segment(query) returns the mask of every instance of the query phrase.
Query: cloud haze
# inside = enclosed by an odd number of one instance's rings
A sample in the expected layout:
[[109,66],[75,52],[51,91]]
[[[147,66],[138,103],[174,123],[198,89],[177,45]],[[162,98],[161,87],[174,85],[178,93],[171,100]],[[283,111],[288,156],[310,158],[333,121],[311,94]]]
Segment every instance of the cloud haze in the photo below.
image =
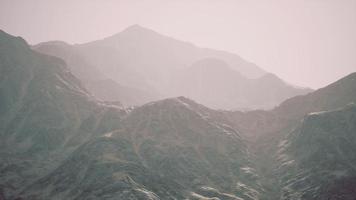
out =
[[356,1],[352,0],[289,0],[285,1],[273,0],[265,1],[225,0],[221,1],[215,0],[206,1],[198,0],[118,0],[92,1],[82,0],[73,1],[65,0],[60,1],[34,0],[1,0],[0,5],[0,28],[12,34],[22,36],[32,44],[50,40],[62,40],[72,43],[80,43],[103,38],[116,33],[133,24],[139,24],[153,29],[160,33],[191,42],[200,46],[225,50],[237,53],[248,60],[294,84],[316,88],[321,87],[351,72],[356,70]]

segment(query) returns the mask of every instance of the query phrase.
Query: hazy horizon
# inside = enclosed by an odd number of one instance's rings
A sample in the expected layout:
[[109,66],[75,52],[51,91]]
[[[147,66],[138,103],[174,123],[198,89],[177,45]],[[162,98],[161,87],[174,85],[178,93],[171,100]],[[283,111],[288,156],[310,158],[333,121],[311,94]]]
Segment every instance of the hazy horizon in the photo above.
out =
[[252,1],[232,0],[218,1],[169,1],[156,0],[148,1],[109,0],[104,2],[95,0],[90,2],[78,1],[48,1],[40,0],[26,1],[16,0],[12,1],[7,0],[0,2],[0,28],[9,33],[20,36],[32,44],[53,40],[59,40],[71,43],[83,43],[101,39],[117,33],[132,25],[137,24],[154,30],[159,33],[181,40],[190,42],[198,46],[227,51],[237,54],[267,71],[275,74],[290,83],[299,86],[315,88],[322,87],[356,70],[356,2],[352,0],[335,1],[331,0],[295,1],[291,0],[287,1],[271,0],[262,2]]

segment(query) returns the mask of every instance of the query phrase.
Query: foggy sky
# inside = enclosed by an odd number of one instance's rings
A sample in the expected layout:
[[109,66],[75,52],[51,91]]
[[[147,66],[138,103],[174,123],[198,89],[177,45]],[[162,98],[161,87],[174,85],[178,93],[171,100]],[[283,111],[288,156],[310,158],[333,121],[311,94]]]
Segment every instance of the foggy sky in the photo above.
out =
[[225,50],[235,53],[269,71],[276,74],[285,80],[293,84],[315,88],[322,87],[351,72],[356,71],[356,0],[0,0],[0,28],[11,34],[21,36],[32,44],[50,40],[61,40],[71,43],[81,43],[103,38],[114,34],[133,24],[139,24],[175,38],[191,42],[199,46]]

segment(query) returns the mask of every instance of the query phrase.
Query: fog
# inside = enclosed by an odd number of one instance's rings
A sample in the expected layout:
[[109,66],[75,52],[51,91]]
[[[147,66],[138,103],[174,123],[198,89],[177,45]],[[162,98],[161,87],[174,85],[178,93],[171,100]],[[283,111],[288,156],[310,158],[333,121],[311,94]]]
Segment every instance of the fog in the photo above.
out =
[[97,0],[86,1],[82,0],[72,1],[67,0],[61,1],[33,0],[28,1],[14,0],[0,0],[0,28],[12,34],[21,36],[33,44],[50,40],[61,40],[72,43],[81,43],[100,39],[114,34],[133,24],[139,24],[175,38],[191,42],[200,46],[224,50],[235,53],[256,64],[265,70],[276,74],[285,80],[296,85],[317,88],[322,87],[351,72],[356,70],[356,2],[352,0],[314,0],[306,1],[294,0],[280,1],[276,0],[260,1],[228,0],[221,1],[213,0],[208,1],[196,0],[191,1],[185,0],[120,0],[116,1],[110,0],[101,1]]

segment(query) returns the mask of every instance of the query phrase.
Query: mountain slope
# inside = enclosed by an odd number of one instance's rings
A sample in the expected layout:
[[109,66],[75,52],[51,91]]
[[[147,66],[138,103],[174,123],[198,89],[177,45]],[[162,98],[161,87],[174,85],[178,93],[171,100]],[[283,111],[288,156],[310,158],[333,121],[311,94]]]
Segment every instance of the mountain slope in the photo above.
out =
[[268,109],[272,108],[280,103],[284,100],[297,95],[305,94],[312,91],[309,89],[296,88],[285,83],[273,74],[266,74],[259,78],[253,79],[246,78],[238,72],[230,68],[227,63],[222,60],[211,58],[206,58],[193,63],[193,65],[186,69],[180,70],[175,76],[173,80],[172,94],[180,94],[197,101],[212,108],[219,109],[235,110],[252,109]]
[[4,192],[4,196],[12,196],[37,178],[49,172],[69,154],[93,135],[108,131],[117,126],[113,121],[119,121],[126,112],[120,107],[112,105],[99,104],[82,86],[78,80],[71,74],[62,60],[32,51],[23,39],[13,37],[0,30],[0,133],[0,187]]
[[181,97],[151,103],[135,109],[122,121],[119,129],[92,140],[81,147],[66,161],[52,173],[36,182],[33,186],[26,189],[23,197],[30,199],[128,199],[203,199],[208,198],[237,199],[258,199],[260,195],[260,189],[258,185],[258,177],[254,174],[253,169],[249,164],[249,158],[244,142],[235,130],[225,124],[216,122],[203,113],[207,111],[203,106],[201,111],[198,105],[187,99]]
[[237,131],[224,122],[223,118],[219,119],[214,111],[183,97],[163,100],[151,103],[129,110],[122,109],[119,105],[110,104],[96,100],[69,71],[63,60],[32,51],[25,41],[1,32],[0,37],[0,68],[1,72],[0,87],[1,104],[0,155],[0,198],[8,200],[17,199],[96,199],[215,199],[259,199],[262,191],[259,186],[258,179],[250,162],[250,156],[244,140]]
[[121,85],[116,81],[109,78],[100,71],[100,66],[95,66],[89,63],[86,58],[79,53],[74,46],[67,44],[63,42],[53,41],[55,42],[47,42],[36,45],[31,48],[44,54],[58,57],[66,61],[71,71],[75,76],[79,78],[86,88],[97,98],[106,101],[119,101],[123,104],[127,106],[136,105],[140,105],[158,98],[160,95],[146,91]]
[[355,198],[356,192],[355,188],[356,182],[356,148],[356,108],[355,104],[350,104],[344,108],[333,111],[316,113],[312,113],[305,117],[301,126],[297,129],[285,140],[281,141],[279,153],[277,154],[280,163],[280,167],[277,171],[282,177],[281,181],[284,186],[282,190],[282,199],[337,199],[350,200]]
[[[261,184],[265,191],[264,196],[265,199],[281,199],[282,197],[286,199],[293,198],[287,194],[292,193],[298,197],[298,194],[303,194],[307,188],[298,185],[299,183],[309,188],[308,182],[318,183],[319,177],[313,176],[302,181],[306,174],[295,174],[301,165],[313,166],[324,166],[325,162],[340,162],[336,154],[329,158],[325,158],[325,155],[318,158],[309,154],[310,147],[315,150],[320,148],[321,154],[331,154],[324,150],[325,147],[319,146],[321,141],[328,140],[328,144],[330,148],[340,146],[339,140],[331,139],[340,136],[346,138],[350,137],[349,145],[356,145],[352,135],[344,136],[350,130],[352,130],[352,123],[346,123],[343,116],[335,115],[335,121],[315,124],[312,131],[314,135],[322,134],[324,129],[332,128],[331,126],[339,127],[346,126],[344,131],[340,128],[338,132],[331,132],[326,135],[320,135],[319,139],[313,141],[312,137],[304,140],[308,142],[309,147],[300,142],[298,147],[294,149],[307,150],[303,153],[293,152],[284,153],[285,145],[293,143],[301,135],[293,133],[303,130],[303,118],[311,113],[316,112],[331,111],[343,107],[352,102],[356,102],[356,73],[353,73],[325,87],[306,95],[294,97],[287,100],[271,111],[264,111],[260,110],[245,112],[238,111],[232,112],[224,111],[224,119],[233,127],[239,130],[241,134],[248,138],[250,142],[249,147],[249,151],[255,155],[253,162],[260,179]],[[349,174],[345,179],[339,181],[330,179],[325,180],[335,181],[339,183],[323,183],[323,191],[318,193],[320,199],[327,199],[327,190],[332,190],[335,194],[339,191],[344,191],[345,195],[352,194],[352,190],[354,183],[353,174]],[[311,156],[308,160],[304,160],[290,168],[285,168],[284,165],[294,162],[303,154]],[[293,181],[293,188],[288,190],[287,185]],[[348,167],[340,163],[341,167],[346,171]],[[302,167],[301,171],[310,169]],[[341,186],[343,183],[345,187],[345,191]],[[321,193],[326,194],[321,197]],[[282,179],[284,176],[289,178]]]
[[99,47],[108,51],[112,51],[109,49],[111,48],[121,55],[116,58],[126,65],[135,68],[139,67],[140,71],[144,71],[143,66],[152,70],[163,70],[159,68],[171,68],[175,69],[185,67],[197,60],[208,57],[215,57],[223,60],[245,76],[252,78],[262,76],[265,72],[254,64],[247,62],[238,56],[230,53],[197,47],[190,43],[177,40],[160,34],[152,30],[137,25],[133,25],[119,33],[104,39],[80,45],[81,49],[94,56],[92,50],[97,51],[92,47]]
[[356,82],[356,72],[350,74],[331,84],[312,93],[302,96],[296,97],[289,99],[282,103],[279,107],[275,109],[275,112],[285,117],[292,118],[299,118],[308,113],[312,112],[316,112],[325,110],[336,109],[342,107],[351,102],[355,102],[356,98],[356,92],[355,88]]
[[[0,36],[0,198],[8,200],[19,199],[196,199],[204,200],[209,199],[267,199],[353,199],[355,195],[356,108],[354,104],[345,105],[356,101],[356,72],[328,86],[307,95],[292,98],[270,111],[237,112],[212,110],[184,97],[172,98],[149,103],[129,110],[123,109],[120,105],[98,101],[86,91],[78,79],[73,76],[63,60],[32,51],[23,39],[11,36],[1,31]],[[240,78],[241,74],[230,73],[226,76],[229,84]],[[218,67],[214,64],[211,68],[212,72],[225,74],[227,68]],[[268,75],[260,80],[274,83],[280,81],[275,77]]]
[[305,115],[312,112],[318,112],[331,110],[339,108],[356,101],[356,73],[352,73],[325,87],[309,93],[305,95],[302,95],[290,98],[283,102],[277,107],[269,111],[258,110],[246,112],[236,111],[230,112],[226,112],[226,116],[232,124],[235,124],[244,134],[252,136],[257,135],[273,135],[273,133],[280,132],[285,129],[292,129],[299,124]]

